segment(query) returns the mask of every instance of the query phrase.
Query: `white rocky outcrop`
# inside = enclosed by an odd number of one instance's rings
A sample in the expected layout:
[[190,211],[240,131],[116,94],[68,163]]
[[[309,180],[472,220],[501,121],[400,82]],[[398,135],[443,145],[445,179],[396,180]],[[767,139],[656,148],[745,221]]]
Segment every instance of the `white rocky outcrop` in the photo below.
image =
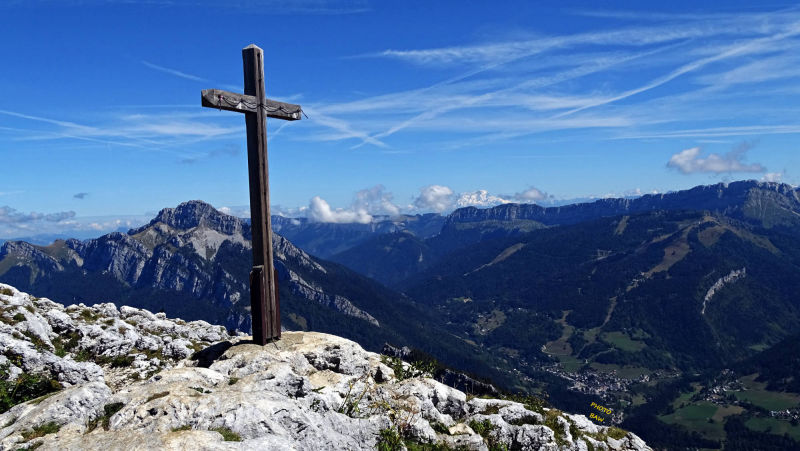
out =
[[713,298],[717,291],[718,291],[726,285],[730,284],[746,276],[746,268],[744,267],[738,270],[733,270],[728,274],[717,280],[709,289],[704,297],[701,314],[704,315],[709,301]]
[[397,434],[406,440],[440,444],[452,448],[486,450],[492,445],[503,445],[511,449],[603,449],[628,450],[649,449],[641,439],[618,429],[595,425],[585,417],[506,400],[474,398],[429,378],[417,377],[399,380],[392,369],[380,355],[368,352],[352,341],[330,335],[311,332],[285,332],[281,340],[262,347],[243,336],[232,337],[221,327],[198,321],[188,323],[138,309],[109,304],[66,306],[44,299],[37,299],[0,283],[0,367],[7,366],[8,379],[14,381],[23,372],[47,374],[64,387],[54,393],[16,405],[0,415],[0,450],[36,447],[41,450],[184,449],[214,449],[349,450],[372,449]]

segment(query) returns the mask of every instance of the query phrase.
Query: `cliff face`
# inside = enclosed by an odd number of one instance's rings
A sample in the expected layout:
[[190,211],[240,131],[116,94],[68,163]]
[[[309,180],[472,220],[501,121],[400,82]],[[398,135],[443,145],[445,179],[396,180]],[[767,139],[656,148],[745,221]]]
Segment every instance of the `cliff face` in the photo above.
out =
[[700,186],[687,190],[671,193],[645,195],[634,199],[618,198],[598,200],[594,202],[547,208],[531,204],[507,204],[485,209],[470,207],[459,209],[448,216],[444,228],[453,228],[456,224],[489,221],[505,221],[524,220],[535,221],[545,225],[568,225],[599,218],[660,210],[705,210],[744,219],[754,220],[768,227],[784,224],[800,224],[800,193],[789,185],[771,182],[739,181],[728,184],[721,183],[714,185]]
[[568,414],[540,406],[497,399],[471,399],[464,393],[422,376],[402,378],[413,370],[369,352],[350,340],[319,333],[289,332],[278,342],[259,347],[243,336],[230,337],[223,328],[200,321],[188,323],[138,309],[109,304],[64,306],[46,299],[35,298],[0,283],[0,369],[2,389],[29,384],[31,376],[51,380],[44,397],[24,399],[0,415],[0,449],[35,447],[42,449],[331,449],[368,449],[401,440],[480,450],[501,445],[513,449],[649,449],[641,439],[618,429],[595,425],[584,416]]

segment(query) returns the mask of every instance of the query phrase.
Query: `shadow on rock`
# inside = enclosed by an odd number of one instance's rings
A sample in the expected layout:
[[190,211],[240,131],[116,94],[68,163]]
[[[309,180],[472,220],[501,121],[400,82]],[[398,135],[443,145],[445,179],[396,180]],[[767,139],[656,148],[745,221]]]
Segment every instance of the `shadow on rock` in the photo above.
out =
[[191,360],[197,361],[199,367],[209,368],[213,363],[233,345],[230,341],[223,341],[215,344],[196,352],[191,356]]

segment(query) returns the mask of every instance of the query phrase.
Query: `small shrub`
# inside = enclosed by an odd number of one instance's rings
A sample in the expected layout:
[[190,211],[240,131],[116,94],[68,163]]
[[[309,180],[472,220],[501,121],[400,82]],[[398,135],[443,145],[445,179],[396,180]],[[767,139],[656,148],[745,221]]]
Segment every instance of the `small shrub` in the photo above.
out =
[[108,423],[108,419],[115,414],[120,410],[121,410],[124,405],[122,402],[115,402],[117,403],[112,403],[104,405],[104,417],[106,418],[103,422],[103,427],[107,430],[109,425]]
[[[0,413],[4,413],[14,406],[21,403],[54,393],[62,388],[60,384],[45,374],[37,374],[23,373],[19,375],[15,381],[10,381],[10,364],[0,365]],[[16,366],[21,367],[21,362],[15,362]],[[38,401],[44,400],[44,397]]]
[[90,309],[86,308],[82,310],[81,311],[79,315],[79,316],[88,322],[95,322],[98,318],[99,316]]
[[74,360],[78,362],[83,362],[88,361],[90,360],[92,356],[91,352],[87,349],[81,349],[74,355]]
[[59,431],[61,426],[55,422],[49,422],[33,428],[33,430],[29,430],[23,431],[22,435],[23,441],[29,441],[35,438],[38,438],[48,434],[55,433]]
[[380,430],[376,447],[377,451],[398,451],[403,449],[403,441],[397,429],[392,427]]
[[59,357],[66,357],[67,351],[65,348],[65,344],[63,340],[60,336],[55,337],[52,341],[54,349],[54,354]]
[[518,418],[508,423],[516,426],[520,426],[525,424],[534,425],[539,424],[538,420],[535,416],[531,415],[526,415]]
[[232,385],[236,384],[239,380],[239,378],[233,377],[231,377],[228,382],[228,385]]
[[115,402],[117,403],[106,404],[104,407],[104,414],[102,418],[102,427],[106,430],[108,430],[110,425],[110,418],[120,410],[121,410],[124,405],[122,402]]
[[156,359],[160,361],[169,360],[163,353],[163,348],[159,348],[156,350],[149,350],[151,349],[140,350],[140,352],[144,354],[149,360]]
[[429,423],[433,430],[439,433],[445,434],[449,435],[449,428],[442,423],[437,421],[432,421]]
[[563,446],[567,443],[566,439],[566,435],[562,425],[558,422],[557,418],[560,417],[561,413],[559,410],[553,409],[549,409],[545,414],[545,426],[546,426],[553,430],[556,442],[559,446]]
[[[30,305],[25,305],[27,306],[23,307],[31,313],[35,313],[35,309],[34,307]],[[34,300],[38,300],[38,298],[34,298]]]
[[507,445],[498,442],[496,435],[492,433],[498,428],[489,419],[481,421],[472,420],[469,424],[470,428],[482,437],[487,445],[490,451],[507,451],[508,449]]
[[211,429],[212,431],[220,433],[223,437],[223,441],[242,441],[241,436],[230,429],[226,427],[221,427],[217,428]]
[[12,318],[14,321],[19,322],[26,320],[24,314],[17,312]]
[[488,420],[479,421],[473,420],[469,424],[470,428],[476,433],[480,435],[485,438],[489,435],[490,432],[497,427]]
[[11,289],[7,288],[3,287],[5,288],[0,288],[0,294],[2,294],[8,296],[13,296],[14,293],[13,292]]
[[185,431],[192,430],[192,426],[187,424],[188,425],[185,425],[178,427],[172,429],[172,432]]
[[113,368],[119,368],[130,367],[134,360],[134,356],[121,355],[113,357],[103,356],[98,356],[95,358],[95,362],[101,365],[109,365]]
[[86,432],[88,433],[94,430],[98,425],[102,425],[103,429],[108,431],[110,424],[110,418],[125,406],[120,402],[115,403],[111,403],[104,406],[104,414],[91,422],[88,426]]
[[149,403],[149,402],[169,395],[169,392],[167,391],[163,392],[161,392],[151,395],[145,402],[145,403]]
[[583,436],[583,433],[577,426],[573,421],[567,418],[567,420],[570,424],[569,430],[572,437],[575,441]]
[[189,388],[199,392],[199,393],[204,394],[212,393],[212,391],[208,390],[203,389],[205,388],[199,387],[189,387]]
[[39,337],[29,331],[23,331],[23,335],[29,339],[36,349],[37,351],[41,351],[47,348],[46,343]]
[[358,380],[354,380],[349,383],[347,392],[342,403],[337,410],[337,412],[346,414],[348,416],[355,418],[360,412],[359,404],[366,394],[369,389],[369,385],[364,381],[364,389],[359,393],[354,393],[353,390]]
[[67,341],[64,340],[61,335],[57,336],[52,342],[55,350],[54,352],[58,357],[63,357],[78,346],[80,339],[80,333],[76,331],[71,331],[66,334]]
[[399,380],[403,380],[416,377],[423,377],[433,375],[436,369],[436,365],[434,362],[422,361],[416,361],[406,366],[402,360],[398,358],[383,355],[381,358],[382,363],[388,366],[393,370],[395,377]]

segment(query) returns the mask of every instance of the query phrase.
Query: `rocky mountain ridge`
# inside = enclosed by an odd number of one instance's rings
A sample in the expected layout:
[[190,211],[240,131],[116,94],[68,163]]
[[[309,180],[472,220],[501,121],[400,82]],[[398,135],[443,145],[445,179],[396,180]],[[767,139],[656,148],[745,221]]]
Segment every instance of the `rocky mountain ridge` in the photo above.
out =
[[716,212],[734,217],[751,219],[764,222],[766,226],[781,224],[797,224],[800,220],[800,191],[787,184],[749,180],[698,186],[687,190],[658,194],[647,194],[637,198],[616,198],[602,199],[592,202],[553,207],[544,207],[534,204],[505,204],[486,209],[471,207],[462,208],[455,211],[448,216],[444,226],[445,230],[456,224],[494,220],[501,221],[526,220],[537,221],[544,225],[567,225],[597,218],[632,214],[658,210],[695,210]]
[[[199,201],[192,201],[162,211],[147,225],[124,234],[114,233],[90,241],[58,241],[48,246],[36,246],[22,242],[9,242],[0,248],[0,281],[36,295],[78,303],[112,302],[117,306],[130,305],[190,320],[200,319],[223,325],[228,329],[249,332],[250,324],[248,284],[251,256],[249,224]],[[514,377],[508,368],[501,371],[482,350],[449,334],[441,334],[431,313],[419,308],[412,300],[342,266],[312,257],[278,234],[273,234],[273,247],[280,291],[282,325],[289,330],[311,330],[335,334],[355,340],[369,350],[377,351],[386,343],[413,347],[434,356],[449,367],[479,375],[505,387],[512,386]]]
[[[352,341],[320,333],[288,332],[281,340],[261,347],[244,336],[229,336],[222,326],[166,319],[164,315],[124,306],[117,308],[112,304],[66,306],[25,294],[8,285],[0,284],[0,391],[3,401],[12,398],[0,412],[0,449],[20,448],[101,450],[112,449],[290,449],[303,450],[374,449],[379,445],[401,450],[405,443],[427,443],[446,448],[485,450],[489,448],[571,450],[600,449],[629,450],[650,449],[639,437],[616,428],[597,425],[581,415],[567,414],[539,404],[476,398],[418,374],[412,374],[409,365],[367,352]],[[37,388],[18,400],[19,386]],[[49,379],[49,386],[31,384],[31,378]]]
[[[128,287],[180,292],[191,298],[210,301],[218,316],[224,316],[226,327],[249,330],[248,260],[251,247],[250,225],[240,219],[220,212],[202,201],[190,201],[173,208],[165,208],[148,224],[124,234],[116,232],[91,240],[59,240],[48,246],[36,246],[24,242],[8,241],[0,249],[0,276],[13,283],[27,279],[28,286],[35,286],[37,280],[59,273],[78,272],[82,274],[99,274],[117,281]],[[272,234],[277,269],[282,282],[291,293],[343,314],[378,325],[378,321],[369,313],[356,306],[343,294],[325,292],[312,280],[307,280],[298,273],[299,268],[324,275],[326,270],[307,254],[279,235]]]

